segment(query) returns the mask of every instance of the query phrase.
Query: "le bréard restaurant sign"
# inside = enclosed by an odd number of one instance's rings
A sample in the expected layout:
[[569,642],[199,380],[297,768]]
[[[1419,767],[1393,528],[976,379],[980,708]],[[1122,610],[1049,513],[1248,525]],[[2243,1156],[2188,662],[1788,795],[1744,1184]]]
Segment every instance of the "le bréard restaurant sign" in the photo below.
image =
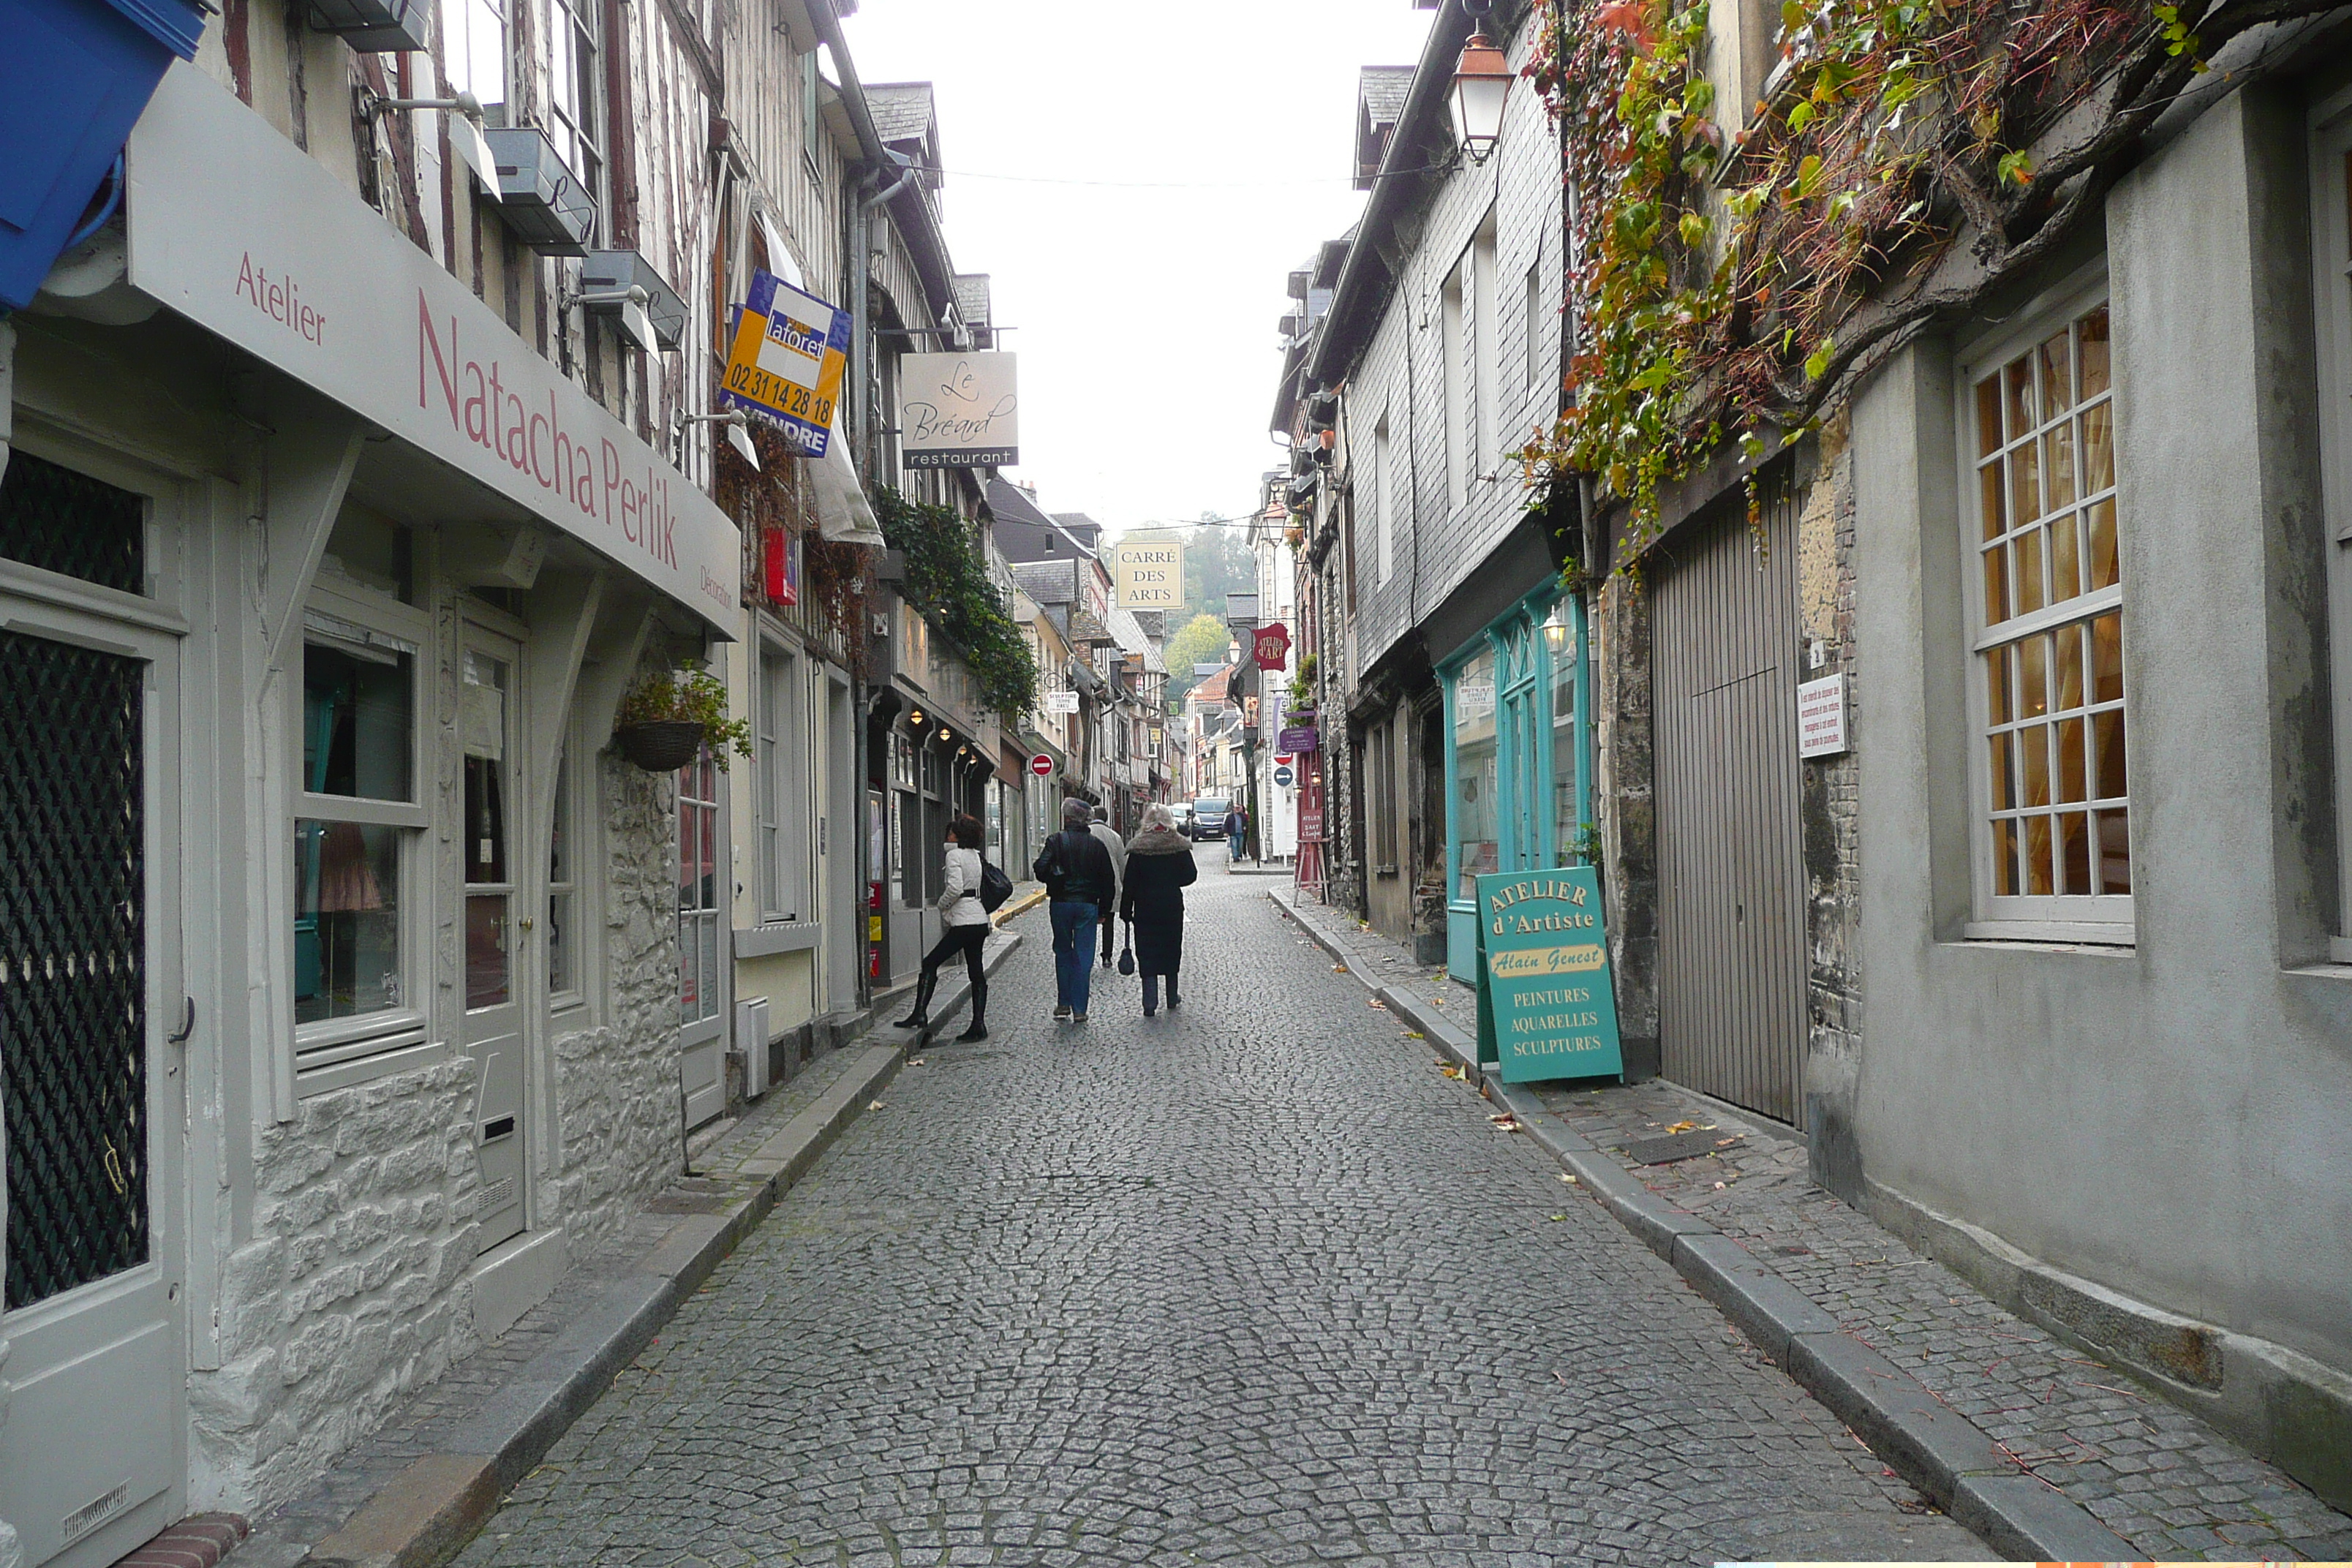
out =
[[824,457],[843,383],[852,325],[851,312],[815,299],[763,270],[755,272],[735,332],[719,400],[725,405],[764,416],[779,424],[801,451],[812,458]]
[[1007,352],[905,354],[899,359],[900,441],[903,467],[919,469],[1013,466],[1018,460],[1016,354]]
[[1597,873],[1589,867],[1481,875],[1475,880],[1479,924],[1478,1011],[1481,1060],[1498,1062],[1505,1083],[1623,1075],[1620,1040]]
[[1183,545],[1174,539],[1122,539],[1113,548],[1112,572],[1118,607],[1129,609],[1166,609],[1177,606],[1182,600]]

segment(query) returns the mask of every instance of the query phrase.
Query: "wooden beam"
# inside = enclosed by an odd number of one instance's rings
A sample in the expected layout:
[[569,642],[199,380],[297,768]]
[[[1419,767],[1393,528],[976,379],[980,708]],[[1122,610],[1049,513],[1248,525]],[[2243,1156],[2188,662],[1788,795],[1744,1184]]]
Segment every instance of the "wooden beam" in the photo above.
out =
[[263,444],[263,520],[267,540],[261,589],[263,645],[268,668],[285,668],[299,636],[300,604],[310,588],[347,491],[370,425],[350,411],[304,396],[289,400],[273,413],[275,429]]

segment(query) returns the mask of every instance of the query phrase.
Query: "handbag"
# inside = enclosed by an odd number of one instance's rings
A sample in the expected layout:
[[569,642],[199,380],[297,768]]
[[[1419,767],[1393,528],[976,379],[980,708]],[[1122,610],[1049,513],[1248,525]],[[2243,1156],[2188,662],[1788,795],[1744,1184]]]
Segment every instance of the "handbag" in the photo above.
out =
[[1123,976],[1130,976],[1136,973],[1136,965],[1132,950],[1132,923],[1130,920],[1126,924],[1126,938],[1117,965],[1118,973]]
[[997,866],[983,859],[978,893],[983,910],[992,913],[1005,902],[1012,893],[1013,886],[1008,875]]

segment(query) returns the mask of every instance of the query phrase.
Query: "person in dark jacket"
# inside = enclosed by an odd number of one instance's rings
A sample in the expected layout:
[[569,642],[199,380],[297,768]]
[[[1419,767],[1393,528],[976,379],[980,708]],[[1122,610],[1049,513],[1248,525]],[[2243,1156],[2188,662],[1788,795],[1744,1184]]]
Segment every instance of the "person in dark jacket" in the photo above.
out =
[[1063,805],[1063,830],[1047,838],[1032,868],[1037,879],[1046,884],[1056,973],[1057,999],[1054,1018],[1086,1022],[1097,930],[1105,909],[1113,907],[1118,876],[1108,850],[1089,831],[1092,811],[1084,800],[1071,798]]
[[1155,804],[1144,810],[1141,830],[1129,844],[1119,914],[1131,923],[1137,966],[1141,975],[1144,1016],[1156,1014],[1160,977],[1165,977],[1168,1005],[1171,1012],[1181,1003],[1177,985],[1181,960],[1184,905],[1181,889],[1196,880],[1197,869],[1190,839],[1175,831],[1173,814],[1166,805]]

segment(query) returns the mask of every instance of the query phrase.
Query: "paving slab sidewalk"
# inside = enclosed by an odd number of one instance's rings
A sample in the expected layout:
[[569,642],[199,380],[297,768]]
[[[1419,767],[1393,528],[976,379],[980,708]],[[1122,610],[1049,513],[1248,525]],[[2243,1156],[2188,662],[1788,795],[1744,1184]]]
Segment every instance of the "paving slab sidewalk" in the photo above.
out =
[[[737,1120],[703,1130],[689,1142],[687,1170],[593,1256],[573,1264],[547,1300],[411,1398],[302,1496],[253,1523],[252,1532],[223,1560],[224,1568],[434,1568],[461,1550],[513,1486],[667,1323],[671,1314],[896,1074],[901,1065],[962,1007],[971,987],[960,968],[943,975],[933,1010],[941,1023],[919,1035],[888,1026],[884,996],[845,1030],[853,1037],[761,1099]],[[1002,925],[1044,899],[1034,884],[1002,907],[983,960],[992,974],[1024,939]]]
[[[1757,1343],[1939,1504],[2006,1552],[2036,1558],[2352,1560],[2352,1521],[2182,1408],[2014,1315],[1811,1181],[1802,1135],[1661,1080],[1593,1089],[1482,1082],[1475,1065],[1475,994],[1339,911],[1277,888],[1269,896],[1396,1016],[1556,1155],[1581,1187],[1670,1261]],[[1654,1165],[1636,1163],[1628,1147],[1697,1132],[1709,1152]]]

